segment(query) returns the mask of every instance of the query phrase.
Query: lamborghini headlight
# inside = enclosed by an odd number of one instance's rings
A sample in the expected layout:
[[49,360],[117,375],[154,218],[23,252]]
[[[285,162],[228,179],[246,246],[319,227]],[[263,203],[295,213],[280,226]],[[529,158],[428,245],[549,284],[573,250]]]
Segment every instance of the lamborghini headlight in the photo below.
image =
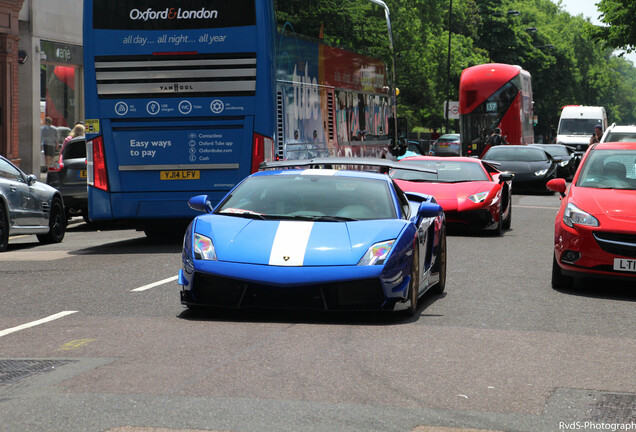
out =
[[547,167],[546,169],[541,170],[534,172],[534,175],[537,176],[541,176],[545,175],[548,171]]
[[468,199],[475,203],[480,203],[484,201],[485,201],[486,197],[488,196],[489,192],[485,191],[486,192],[482,192],[475,194],[469,196]]
[[567,161],[563,161],[558,164],[562,167],[563,167],[567,166],[569,162],[569,160],[565,160]]
[[396,240],[390,240],[377,243],[370,247],[364,255],[358,264],[359,265],[380,265],[384,263],[390,252],[395,241]]
[[568,226],[573,228],[574,224],[595,227],[599,227],[599,221],[595,217],[584,211],[580,209],[573,204],[569,203],[565,209],[563,217],[563,222]]
[[193,247],[194,255],[195,259],[210,260],[217,260],[215,249],[213,243],[211,239],[207,237],[197,233],[195,233],[194,236]]

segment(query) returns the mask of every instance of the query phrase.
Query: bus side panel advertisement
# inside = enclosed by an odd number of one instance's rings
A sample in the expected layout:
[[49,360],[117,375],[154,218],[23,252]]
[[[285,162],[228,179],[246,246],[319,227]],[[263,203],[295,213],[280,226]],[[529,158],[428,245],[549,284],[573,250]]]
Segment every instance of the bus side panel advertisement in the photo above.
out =
[[325,136],[323,117],[321,106],[319,80],[319,44],[294,38],[281,36],[278,42],[278,58],[277,77],[282,86],[285,110],[284,125],[284,141],[287,146],[286,157],[290,159],[295,159],[328,155]]

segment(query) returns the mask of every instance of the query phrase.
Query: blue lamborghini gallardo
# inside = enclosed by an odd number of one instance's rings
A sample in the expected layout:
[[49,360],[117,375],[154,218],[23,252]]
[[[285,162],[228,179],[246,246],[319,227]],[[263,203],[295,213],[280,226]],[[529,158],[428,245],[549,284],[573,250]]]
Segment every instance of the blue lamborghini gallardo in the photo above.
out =
[[[232,308],[264,307],[332,310],[405,310],[415,314],[419,298],[427,291],[443,293],[446,279],[446,252],[445,215],[432,196],[402,192],[389,176],[383,173],[314,168],[338,165],[333,159],[270,163],[275,168],[294,168],[258,172],[242,180],[214,209],[205,194],[189,200],[189,207],[207,213],[194,218],[185,235],[182,258],[183,266],[179,273],[181,303],[189,307],[209,306]],[[356,160],[348,157],[341,165],[370,165],[391,168],[395,163],[384,160]],[[399,168],[430,172],[433,168],[400,163]]]

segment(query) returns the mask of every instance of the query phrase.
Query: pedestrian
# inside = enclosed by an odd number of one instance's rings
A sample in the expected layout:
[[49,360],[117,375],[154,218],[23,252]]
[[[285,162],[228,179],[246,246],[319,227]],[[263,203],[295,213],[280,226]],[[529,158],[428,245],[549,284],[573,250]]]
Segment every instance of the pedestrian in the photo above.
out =
[[45,124],[41,128],[41,141],[42,147],[44,151],[47,169],[53,163],[53,159],[55,155],[57,148],[57,130],[52,124],[52,117],[45,117]]
[[599,143],[603,134],[603,130],[601,125],[599,124],[597,125],[596,125],[594,129],[594,133],[590,139],[590,145],[595,143]]
[[70,140],[77,137],[86,135],[85,134],[85,126],[80,122],[78,122],[74,127],[70,133],[65,139],[62,145],[60,152],[63,152],[65,147]]
[[499,128],[495,128],[493,133],[490,135],[486,141],[486,146],[495,146],[504,144],[508,144],[505,139],[501,136],[501,129]]

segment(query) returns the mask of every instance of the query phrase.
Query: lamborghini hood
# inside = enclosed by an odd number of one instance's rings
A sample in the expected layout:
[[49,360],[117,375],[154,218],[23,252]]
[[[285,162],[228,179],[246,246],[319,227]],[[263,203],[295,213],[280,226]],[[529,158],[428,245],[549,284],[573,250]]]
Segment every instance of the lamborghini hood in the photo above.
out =
[[342,222],[329,222],[258,220],[222,215],[207,215],[196,218],[195,232],[212,239],[219,261],[250,264],[286,266],[323,266],[356,265],[371,246],[376,243],[397,238],[408,222],[399,220],[381,220]]

